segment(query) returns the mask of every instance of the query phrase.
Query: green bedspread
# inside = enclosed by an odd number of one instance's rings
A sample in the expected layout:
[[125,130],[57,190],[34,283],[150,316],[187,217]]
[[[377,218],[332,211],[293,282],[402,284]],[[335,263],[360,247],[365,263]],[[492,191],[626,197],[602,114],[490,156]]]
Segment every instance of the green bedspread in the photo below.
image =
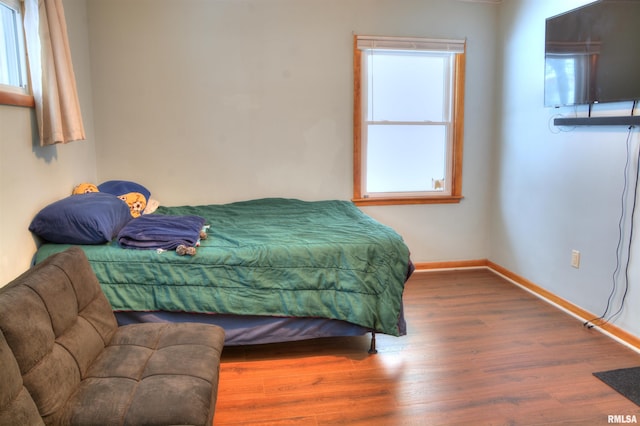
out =
[[[105,245],[82,246],[109,300],[116,311],[174,311],[255,315],[329,318],[343,320],[387,334],[399,336],[398,322],[409,261],[409,252],[401,237],[395,231],[366,215],[350,202],[336,200],[311,202],[289,199],[262,199],[221,205],[161,207],[153,214],[196,215],[203,216],[210,227],[195,256],[180,256],[172,251],[121,249],[115,241]],[[56,244],[44,244],[35,256],[37,262],[69,246]]]

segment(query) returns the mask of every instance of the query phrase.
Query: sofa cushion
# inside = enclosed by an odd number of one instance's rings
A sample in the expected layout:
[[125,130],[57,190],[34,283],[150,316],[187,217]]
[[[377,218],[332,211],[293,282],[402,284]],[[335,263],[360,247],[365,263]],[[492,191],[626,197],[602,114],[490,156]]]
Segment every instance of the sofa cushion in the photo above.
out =
[[37,408],[33,400],[23,384],[23,382],[17,362],[2,333],[0,332],[0,411],[0,425],[33,425],[44,424],[40,416]]
[[141,424],[211,424],[217,393],[220,356],[224,341],[224,331],[219,327],[205,324],[185,323],[146,323],[129,325],[120,327],[109,344],[88,371],[77,392],[72,396],[61,418],[62,423],[75,424],[89,424],[101,415],[106,423]]
[[0,300],[0,327],[17,361],[25,384],[46,422],[56,419],[60,410],[77,387],[89,366],[104,349],[105,345],[118,328],[111,308],[83,252],[76,248],[52,257],[39,264],[3,288]]

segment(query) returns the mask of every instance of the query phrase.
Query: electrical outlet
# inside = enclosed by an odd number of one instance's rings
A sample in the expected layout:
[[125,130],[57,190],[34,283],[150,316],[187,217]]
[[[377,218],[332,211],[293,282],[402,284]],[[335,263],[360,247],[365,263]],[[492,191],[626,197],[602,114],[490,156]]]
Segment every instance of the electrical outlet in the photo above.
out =
[[580,252],[577,250],[572,250],[571,255],[571,266],[575,268],[579,268],[580,264]]

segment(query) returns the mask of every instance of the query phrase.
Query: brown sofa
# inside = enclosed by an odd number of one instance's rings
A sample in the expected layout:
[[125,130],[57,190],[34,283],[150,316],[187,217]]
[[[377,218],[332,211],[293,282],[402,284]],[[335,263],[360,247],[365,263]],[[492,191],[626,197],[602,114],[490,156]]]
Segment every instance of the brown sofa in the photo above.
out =
[[224,342],[224,331],[218,326],[191,323],[137,324],[118,327],[111,308],[82,250],[78,248],[71,248],[44,261],[0,289],[0,425],[63,424],[105,425],[110,424],[154,425],[185,424],[211,425],[216,403],[220,357]]

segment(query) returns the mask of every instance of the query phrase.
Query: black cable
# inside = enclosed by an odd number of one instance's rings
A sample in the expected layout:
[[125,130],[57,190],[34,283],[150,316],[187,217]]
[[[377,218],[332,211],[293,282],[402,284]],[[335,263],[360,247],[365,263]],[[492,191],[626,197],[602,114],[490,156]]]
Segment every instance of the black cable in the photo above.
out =
[[[627,261],[625,267],[625,289],[621,300],[619,309],[609,317],[605,323],[610,321],[617,317],[622,312],[629,288],[629,272],[633,237],[634,231],[634,221],[637,204],[638,192],[640,177],[640,151],[639,149],[637,158],[638,164],[637,162],[635,181],[635,188],[632,205],[631,214],[631,221],[627,251]],[[629,126],[629,139],[632,133],[633,126]]]
[[[616,253],[616,267],[612,275],[612,289],[607,300],[607,303],[603,314],[598,317],[585,321],[582,325],[590,329],[596,325],[601,326],[605,324],[621,313],[625,302],[629,287],[629,277],[630,253],[632,244],[634,221],[640,177],[640,149],[638,152],[638,162],[636,165],[636,177],[634,187],[634,192],[631,217],[631,225],[627,251],[627,258],[625,268],[625,288],[619,309],[605,320],[605,316],[609,311],[613,297],[617,291],[617,276],[620,270],[621,264],[620,252],[622,244],[623,234],[623,223],[625,215],[625,201],[628,190],[628,170],[630,162],[630,145],[633,126],[630,126],[626,141],[626,161],[624,169],[624,181],[621,199],[621,213],[618,225],[619,232]],[[604,321],[598,324],[593,324],[594,321],[599,321],[604,319]],[[636,101],[634,101],[632,112],[635,107]]]

